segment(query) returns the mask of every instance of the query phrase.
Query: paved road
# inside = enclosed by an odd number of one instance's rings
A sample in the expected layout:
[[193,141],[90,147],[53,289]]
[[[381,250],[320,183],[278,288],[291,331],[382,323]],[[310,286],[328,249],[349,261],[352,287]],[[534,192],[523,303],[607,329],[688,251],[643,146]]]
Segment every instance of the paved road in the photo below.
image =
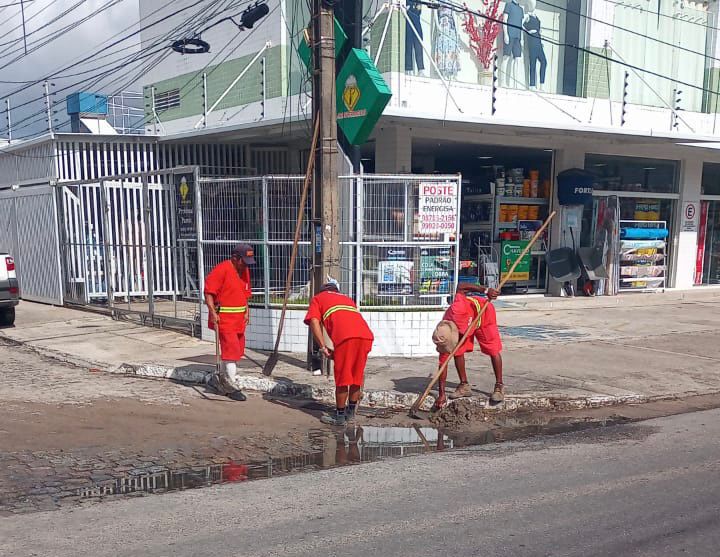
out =
[[512,556],[717,556],[720,543],[720,444],[720,411],[712,410],[590,432],[409,459],[391,461],[264,481],[120,501],[80,509],[0,519],[0,555],[107,556],[261,556],[278,555],[311,556],[503,555]]

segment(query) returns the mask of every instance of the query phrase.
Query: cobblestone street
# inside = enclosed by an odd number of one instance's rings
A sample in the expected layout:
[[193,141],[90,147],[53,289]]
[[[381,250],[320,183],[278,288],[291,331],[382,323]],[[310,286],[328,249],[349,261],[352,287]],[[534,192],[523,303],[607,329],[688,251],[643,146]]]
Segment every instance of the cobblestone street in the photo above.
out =
[[224,463],[262,461],[274,456],[276,469],[290,464],[279,458],[308,454],[312,447],[312,438],[307,433],[319,425],[311,414],[253,396],[244,404],[205,399],[201,388],[101,373],[66,365],[39,355],[26,348],[2,343],[0,349],[0,464],[0,515],[47,510],[94,500],[98,497],[145,487],[167,488],[167,476],[172,470],[176,485],[180,473],[184,488],[215,481]]

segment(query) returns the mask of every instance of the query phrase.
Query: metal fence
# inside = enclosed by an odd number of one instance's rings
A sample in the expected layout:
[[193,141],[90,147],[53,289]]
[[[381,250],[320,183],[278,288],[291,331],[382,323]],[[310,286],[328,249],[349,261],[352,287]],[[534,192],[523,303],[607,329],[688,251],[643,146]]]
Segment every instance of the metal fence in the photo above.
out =
[[[359,305],[367,307],[437,307],[443,304],[455,281],[458,257],[459,176],[390,176],[362,175],[341,178],[339,183],[341,215],[341,286]],[[212,267],[228,257],[233,245],[245,241],[255,247],[257,264],[252,271],[253,304],[272,307],[281,305],[303,181],[301,176],[266,176],[254,178],[200,178],[197,199],[199,215],[200,276],[204,277]],[[309,299],[312,268],[310,208],[306,206],[300,246],[292,281],[290,305],[305,306]],[[453,193],[445,200],[452,206],[446,232],[424,232],[421,188],[428,185],[453,188]]]
[[[57,185],[55,197],[48,186],[42,206],[32,205],[39,216],[34,237],[42,230],[51,235],[32,250],[53,249],[53,234],[59,229],[59,258],[55,272],[63,278],[59,296],[68,302],[105,308],[117,316],[133,316],[158,326],[187,325],[193,334],[199,331],[204,276],[217,264],[228,257],[234,245],[243,241],[255,246],[257,265],[252,270],[253,306],[278,307],[282,302],[303,182],[302,176],[228,177],[201,176],[197,167],[182,167],[161,171],[104,178]],[[441,307],[456,281],[458,261],[459,176],[393,176],[361,175],[340,178],[341,242],[341,287],[365,308]],[[304,307],[309,300],[312,271],[312,223],[307,205],[298,257],[292,279],[290,307]],[[30,218],[18,221],[27,235],[34,225]],[[0,213],[9,211],[0,195]]]
[[51,186],[33,186],[17,190],[7,189],[0,192],[0,251],[5,251],[14,256],[22,297],[28,300],[59,305],[63,304],[63,297],[57,228],[55,200]]
[[[62,239],[65,297],[69,303],[107,308],[115,315],[132,315],[161,326],[188,325],[194,334],[199,323],[200,309],[199,282],[197,263],[197,238],[192,236],[196,217],[189,190],[195,182],[197,171],[191,168],[178,168],[160,172],[112,177],[98,181],[67,184],[58,187],[61,210],[60,228]],[[179,206],[189,201],[191,206],[186,208]]]

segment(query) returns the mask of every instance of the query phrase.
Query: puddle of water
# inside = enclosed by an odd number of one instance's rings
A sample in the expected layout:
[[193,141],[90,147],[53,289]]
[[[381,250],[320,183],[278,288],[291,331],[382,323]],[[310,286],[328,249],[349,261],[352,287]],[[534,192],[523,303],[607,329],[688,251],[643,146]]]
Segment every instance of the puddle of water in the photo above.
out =
[[[614,418],[569,420],[550,416],[527,416],[515,415],[498,417],[484,429],[467,432],[449,432],[430,427],[392,427],[362,426],[348,427],[343,432],[316,431],[309,433],[310,449],[293,455],[249,462],[231,461],[174,468],[155,465],[133,469],[122,475],[114,475],[105,480],[79,487],[75,484],[64,488],[62,478],[52,478],[55,504],[116,496],[154,494],[269,478],[296,473],[430,453],[458,448],[483,445],[531,437],[540,434],[555,434],[624,423],[626,419]],[[32,497],[32,492],[18,495],[20,499]]]

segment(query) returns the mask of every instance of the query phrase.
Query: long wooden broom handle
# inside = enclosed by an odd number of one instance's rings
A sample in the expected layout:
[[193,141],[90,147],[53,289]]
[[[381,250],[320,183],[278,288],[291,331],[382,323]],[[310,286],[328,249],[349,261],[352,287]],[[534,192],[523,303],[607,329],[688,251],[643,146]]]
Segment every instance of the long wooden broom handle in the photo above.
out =
[[[448,357],[438,369],[431,379],[424,391],[411,407],[411,413],[417,412],[432,388],[446,369],[449,363],[459,349],[465,342],[480,322],[483,314],[490,303],[486,303],[481,309],[479,313]],[[522,251],[499,284],[497,290],[501,290],[504,285],[509,279],[524,256],[528,253],[544,231],[549,225],[556,213],[554,210],[547,218],[541,227],[535,234],[526,247]]]
[[287,306],[298,249],[305,208],[309,190],[309,186],[314,167],[315,153],[319,136],[319,116],[316,118],[308,163],[297,217],[292,251],[286,278],[284,297],[283,303],[276,341],[274,347],[274,352],[278,352],[279,344],[281,339]]

